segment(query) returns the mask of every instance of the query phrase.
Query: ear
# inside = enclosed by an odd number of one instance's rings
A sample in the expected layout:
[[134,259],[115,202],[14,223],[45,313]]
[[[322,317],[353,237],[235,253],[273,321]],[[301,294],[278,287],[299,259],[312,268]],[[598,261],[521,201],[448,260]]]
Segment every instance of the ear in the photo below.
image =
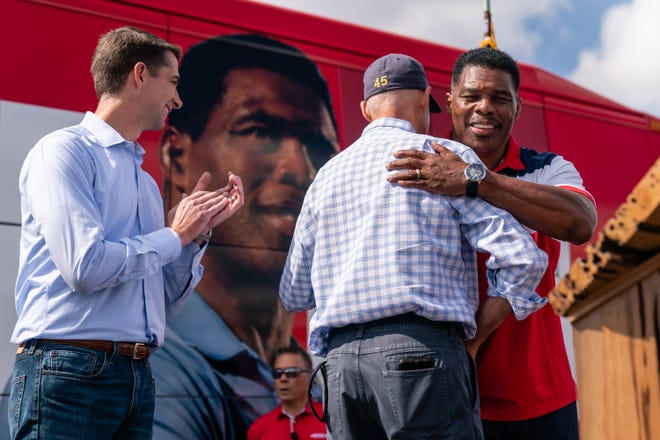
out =
[[360,104],[361,112],[363,116],[369,123],[373,121],[373,118],[368,108],[367,103],[366,101],[361,101]]
[[164,178],[163,184],[166,204],[169,204],[166,208],[173,206],[180,200],[181,194],[186,191],[187,173],[186,161],[190,154],[190,150],[192,146],[192,140],[188,134],[180,132],[177,128],[171,126],[167,126],[164,131],[160,143],[159,154],[162,174]]
[[451,92],[447,92],[446,94],[445,107],[445,111],[447,114],[451,114],[452,95]]
[[143,62],[137,62],[134,66],[132,71],[131,76],[132,81],[136,88],[139,88],[144,82],[144,77],[147,72],[147,65]]
[[520,115],[522,108],[522,99],[519,95],[516,100],[517,101],[517,105],[516,112],[514,118],[515,119],[517,119]]

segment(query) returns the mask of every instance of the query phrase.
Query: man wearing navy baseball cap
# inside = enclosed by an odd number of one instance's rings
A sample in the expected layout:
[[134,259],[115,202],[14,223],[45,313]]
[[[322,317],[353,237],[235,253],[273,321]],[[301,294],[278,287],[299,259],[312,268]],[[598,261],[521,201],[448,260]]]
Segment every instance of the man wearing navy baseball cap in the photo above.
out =
[[365,72],[364,77],[364,100],[367,101],[371,96],[391,90],[404,89],[412,89],[425,90],[429,87],[429,111],[432,113],[441,113],[441,108],[437,102],[430,93],[429,84],[423,66],[415,59],[409,56],[401,54],[389,54],[378,59],[369,66]]
[[[492,325],[493,310],[512,312],[521,320],[547,303],[534,290],[545,268],[547,256],[536,247],[529,234],[510,214],[477,198],[444,196],[388,182],[386,164],[392,160],[392,154],[401,148],[432,152],[431,141],[437,141],[470,163],[480,162],[475,152],[462,144],[427,136],[431,111],[439,111],[421,64],[407,55],[391,54],[377,60],[364,73],[364,101],[360,103],[363,116],[369,123],[358,140],[324,165],[306,193],[278,290],[284,306],[289,312],[317,308],[310,322],[309,348],[315,354],[326,357],[326,423],[332,439],[439,438],[482,439],[474,364],[464,343]],[[479,298],[476,283],[476,260],[473,248],[489,254],[488,279],[493,281],[482,313],[475,318]],[[420,170],[410,170],[410,177],[425,179]]]

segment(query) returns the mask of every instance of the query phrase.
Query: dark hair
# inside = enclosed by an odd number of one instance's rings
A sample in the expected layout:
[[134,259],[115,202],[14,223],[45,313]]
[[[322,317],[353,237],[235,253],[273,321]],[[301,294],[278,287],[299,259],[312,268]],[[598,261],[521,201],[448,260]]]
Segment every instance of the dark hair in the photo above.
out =
[[462,73],[467,66],[476,66],[494,69],[498,69],[510,74],[511,76],[516,94],[519,90],[520,80],[520,73],[517,65],[513,58],[505,52],[500,50],[486,47],[488,48],[478,48],[469,50],[460,55],[453,66],[451,83],[452,89],[459,83]]
[[287,354],[291,354],[300,355],[307,369],[311,371],[312,369],[312,362],[309,354],[297,344],[292,345],[287,347],[280,347],[274,354],[272,358],[272,365],[274,365],[276,360],[282,355]]
[[125,26],[112,30],[100,37],[92,59],[91,72],[97,97],[114,94],[120,91],[124,84],[129,73],[138,62],[144,62],[151,76],[156,76],[160,68],[168,63],[166,56],[167,51],[173,53],[177,59],[181,56],[181,48],[162,39],[153,34],[134,27]]
[[179,69],[181,78],[178,88],[178,92],[185,106],[170,113],[169,124],[188,134],[194,142],[201,136],[214,108],[220,104],[226,90],[225,78],[232,70],[241,68],[252,69],[259,68],[278,73],[315,91],[326,106],[336,129],[336,123],[331,104],[331,100],[326,82],[315,64],[299,49],[271,38],[254,34],[234,34],[208,39],[190,47],[184,55]]

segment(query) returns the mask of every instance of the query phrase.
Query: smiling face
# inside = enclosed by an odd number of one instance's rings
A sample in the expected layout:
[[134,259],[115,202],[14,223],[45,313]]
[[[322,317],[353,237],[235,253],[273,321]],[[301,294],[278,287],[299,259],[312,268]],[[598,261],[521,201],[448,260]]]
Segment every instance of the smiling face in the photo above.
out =
[[245,204],[237,213],[214,230],[207,256],[211,254],[234,274],[279,278],[305,193],[320,166],[338,151],[337,136],[329,113],[323,101],[309,88],[296,83],[277,73],[261,69],[237,69],[230,72],[225,80],[225,92],[220,104],[213,110],[203,133],[195,143],[185,135],[182,155],[179,159],[182,179],[172,175],[174,185],[190,191],[203,171],[209,171],[213,178],[210,189],[226,185],[227,172],[231,171],[241,177],[245,193]]
[[465,144],[474,149],[485,162],[484,157],[502,156],[506,149],[508,138],[514,123],[520,112],[521,101],[515,90],[511,75],[502,70],[469,65],[463,71],[459,81],[447,95],[447,111],[452,115],[453,139]]
[[182,102],[178,93],[177,88],[179,81],[178,63],[174,54],[168,51],[164,56],[166,57],[166,63],[158,69],[156,75],[152,76],[146,67],[141,77],[144,82],[144,89],[141,96],[141,99],[145,107],[145,130],[160,130],[164,127],[168,114],[174,109],[182,107]]

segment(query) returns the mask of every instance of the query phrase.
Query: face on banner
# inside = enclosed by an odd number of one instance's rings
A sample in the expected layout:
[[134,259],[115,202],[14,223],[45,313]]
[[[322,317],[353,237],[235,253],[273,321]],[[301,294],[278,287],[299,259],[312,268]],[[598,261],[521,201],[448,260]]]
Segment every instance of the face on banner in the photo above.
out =
[[226,181],[229,170],[241,177],[245,191],[245,204],[235,215],[216,228],[211,239],[211,248],[207,252],[233,269],[226,275],[232,278],[247,277],[244,282],[253,282],[254,277],[279,278],[281,273],[305,192],[321,165],[338,151],[337,135],[328,110],[322,100],[308,87],[296,83],[281,74],[263,69],[237,69],[230,72],[225,79],[225,93],[221,103],[214,109],[200,138],[193,142],[190,136],[181,136],[181,173],[177,176],[171,173],[174,184],[190,190],[203,171],[210,171],[213,177],[211,187],[221,187]]
[[[211,172],[213,188],[224,186],[230,171],[241,177],[245,191],[245,204],[236,214],[215,229],[203,260],[205,275],[198,287],[199,294],[240,340],[267,360],[278,347],[290,344],[292,316],[281,309],[278,292],[279,281],[305,193],[320,167],[339,150],[337,132],[327,84],[316,65],[296,48],[280,41],[254,34],[231,34],[202,41],[190,47],[183,56],[180,66],[181,81],[178,89],[184,108],[173,111],[161,141],[161,159],[166,205],[171,207],[186,193],[190,193],[203,171]],[[302,346],[306,342],[298,335]]]

